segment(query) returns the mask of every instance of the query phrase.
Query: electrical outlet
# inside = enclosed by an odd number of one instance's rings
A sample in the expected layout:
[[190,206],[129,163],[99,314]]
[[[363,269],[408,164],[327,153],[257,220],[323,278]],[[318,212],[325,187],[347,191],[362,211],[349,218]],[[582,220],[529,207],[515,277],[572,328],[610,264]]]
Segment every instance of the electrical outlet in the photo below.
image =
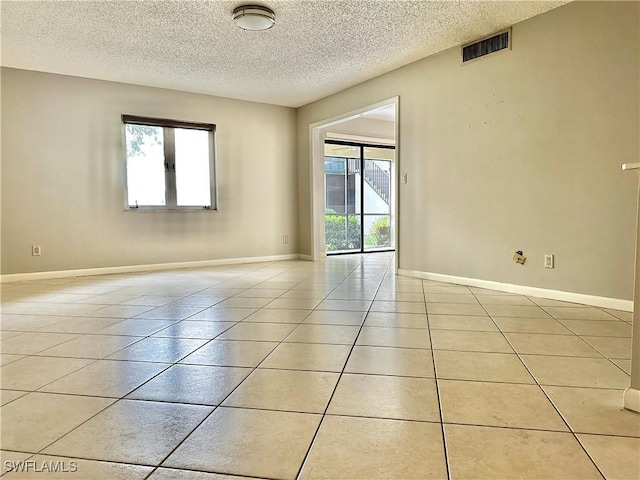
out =
[[544,257],[544,267],[546,268],[553,269],[554,267],[554,255],[552,254],[545,254]]
[[403,184],[407,184],[408,178],[408,174],[406,173],[402,173],[401,176],[401,183]]
[[289,240],[288,235],[284,234],[286,235],[283,235],[283,244],[288,244]]
[[32,256],[40,256],[41,254],[41,246],[37,245],[33,245],[32,248]]

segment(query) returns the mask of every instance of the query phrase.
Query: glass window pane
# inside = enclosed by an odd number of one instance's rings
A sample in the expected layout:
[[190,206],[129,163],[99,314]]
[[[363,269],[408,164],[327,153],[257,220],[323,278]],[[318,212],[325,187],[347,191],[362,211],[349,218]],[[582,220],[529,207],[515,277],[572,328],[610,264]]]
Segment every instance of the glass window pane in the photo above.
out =
[[175,128],[175,162],[176,184],[176,197],[178,206],[211,206],[210,171],[209,132],[205,130],[183,129]]
[[342,213],[357,214],[361,213],[360,176],[360,147],[354,146],[325,143],[324,147],[325,151],[325,206],[328,213]]
[[366,159],[385,160],[391,161],[395,160],[395,148],[365,147],[364,150],[364,155]]
[[129,206],[166,206],[165,181],[165,174],[164,139],[162,127],[158,127],[130,124],[126,124],[125,132],[127,156],[127,182],[128,202]]
[[388,248],[391,246],[391,240],[390,215],[365,215],[364,218],[365,249]]
[[364,203],[365,207],[364,214],[391,214],[391,190],[392,186],[391,171],[391,162],[379,160],[365,160],[364,163]]
[[347,215],[325,214],[325,230],[326,248],[327,252],[336,252],[354,250],[360,250],[361,246],[361,238],[360,215]]
[[325,156],[332,157],[354,158],[359,159],[360,157],[360,147],[347,145],[342,145],[329,143],[325,143],[324,149]]
[[345,214],[345,175],[326,174],[326,213],[332,213]]

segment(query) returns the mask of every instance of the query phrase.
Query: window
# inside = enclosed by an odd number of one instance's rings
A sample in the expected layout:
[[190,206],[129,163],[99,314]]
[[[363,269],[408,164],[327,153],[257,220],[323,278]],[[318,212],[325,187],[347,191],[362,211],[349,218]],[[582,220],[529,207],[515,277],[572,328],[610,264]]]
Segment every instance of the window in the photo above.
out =
[[126,204],[129,209],[217,209],[216,184],[215,139],[215,125],[184,122],[122,115],[125,132],[127,185]]

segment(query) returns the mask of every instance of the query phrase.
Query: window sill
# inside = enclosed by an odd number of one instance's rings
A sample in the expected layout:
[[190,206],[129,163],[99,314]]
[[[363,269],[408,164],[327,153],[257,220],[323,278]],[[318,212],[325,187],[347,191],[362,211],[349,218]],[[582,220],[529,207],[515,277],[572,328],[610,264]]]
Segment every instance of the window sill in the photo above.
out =
[[179,212],[219,212],[219,209],[212,208],[194,207],[168,208],[160,207],[140,207],[136,208],[124,208],[122,212]]

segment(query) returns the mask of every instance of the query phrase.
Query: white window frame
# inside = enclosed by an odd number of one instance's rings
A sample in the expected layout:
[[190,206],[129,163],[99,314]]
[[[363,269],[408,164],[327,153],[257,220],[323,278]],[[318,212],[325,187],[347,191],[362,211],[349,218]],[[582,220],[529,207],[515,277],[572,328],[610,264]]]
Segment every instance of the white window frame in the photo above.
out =
[[[122,114],[122,133],[125,161],[125,182],[124,195],[125,211],[181,211],[185,210],[208,211],[218,211],[219,207],[217,178],[218,180],[216,138],[216,124],[187,122],[183,121],[128,115]],[[156,127],[162,127],[164,139],[165,193],[165,205],[129,205],[128,196],[128,181],[127,168],[128,158],[126,146],[126,124]],[[175,128],[202,130],[209,132],[209,156],[210,190],[211,206],[177,206],[177,198],[175,164]]]

